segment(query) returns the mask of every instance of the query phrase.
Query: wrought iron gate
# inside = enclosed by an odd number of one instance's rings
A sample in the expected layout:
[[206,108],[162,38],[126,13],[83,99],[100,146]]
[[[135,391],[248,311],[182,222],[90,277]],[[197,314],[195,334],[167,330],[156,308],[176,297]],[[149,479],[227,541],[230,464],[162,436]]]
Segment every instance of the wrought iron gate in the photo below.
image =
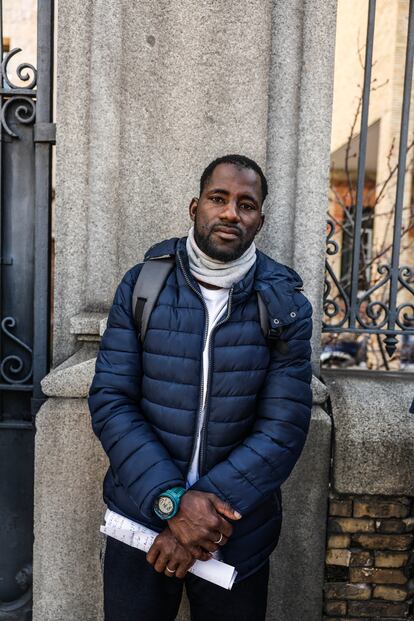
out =
[[51,154],[55,128],[52,122],[53,106],[53,32],[54,0],[38,0],[37,27],[37,69],[24,61],[18,66],[14,76],[10,75],[10,59],[24,55],[24,47],[5,50],[3,46],[3,6],[0,0],[0,33],[1,57],[0,108],[1,112],[0,135],[1,190],[0,195],[0,436],[0,620],[27,621],[31,618],[33,522],[33,491],[34,417],[43,400],[39,382],[49,370],[50,277]]
[[[402,237],[414,233],[414,217],[403,227],[404,192],[408,168],[407,163],[407,153],[413,146],[409,137],[410,110],[413,90],[414,43],[414,0],[409,0],[408,6],[404,82],[401,105],[401,120],[398,141],[398,163],[389,171],[389,177],[375,188],[378,203],[383,196],[385,189],[392,177],[396,177],[396,188],[391,226],[392,240],[387,251],[380,251],[374,261],[369,255],[365,238],[371,233],[375,210],[364,206],[365,179],[369,118],[370,95],[373,88],[372,71],[373,63],[374,32],[376,16],[377,0],[367,0],[367,27],[362,95],[355,122],[360,111],[359,151],[356,181],[352,180],[349,171],[349,154],[353,136],[352,130],[347,144],[345,168],[347,193],[344,200],[337,200],[343,210],[344,223],[339,223],[331,213],[328,218],[326,270],[324,300],[325,321],[323,325],[324,333],[364,335],[377,335],[381,353],[384,346],[389,358],[395,354],[400,337],[414,337],[414,270],[412,264],[402,264],[400,256]],[[347,261],[348,269],[338,271],[345,273],[338,275],[334,268],[334,260],[341,256],[343,260],[348,249],[351,261]],[[338,243],[337,236],[342,230],[344,240],[350,240],[350,248],[346,248],[344,242]],[[384,367],[388,368],[387,361],[384,355]],[[409,210],[414,209],[412,198]],[[375,279],[370,274],[375,269]],[[412,241],[411,253],[414,246]]]

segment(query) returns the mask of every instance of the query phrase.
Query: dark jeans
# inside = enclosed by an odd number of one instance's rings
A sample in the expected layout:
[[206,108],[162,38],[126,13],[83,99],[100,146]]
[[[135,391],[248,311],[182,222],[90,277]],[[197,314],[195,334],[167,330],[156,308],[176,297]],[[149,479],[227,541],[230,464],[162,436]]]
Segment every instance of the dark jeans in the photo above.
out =
[[269,566],[268,562],[254,574],[239,582],[229,591],[188,573],[183,581],[157,573],[147,561],[145,553],[129,546],[108,536],[104,560],[104,599],[105,621],[173,621],[178,613],[184,584],[191,609],[191,621],[264,621],[266,612]]

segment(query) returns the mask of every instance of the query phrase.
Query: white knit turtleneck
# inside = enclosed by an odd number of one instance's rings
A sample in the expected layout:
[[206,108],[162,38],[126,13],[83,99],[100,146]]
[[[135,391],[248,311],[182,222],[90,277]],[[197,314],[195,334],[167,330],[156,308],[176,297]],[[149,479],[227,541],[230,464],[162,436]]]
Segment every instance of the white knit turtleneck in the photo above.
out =
[[242,279],[254,264],[256,260],[256,247],[254,241],[238,259],[231,261],[221,261],[211,258],[200,249],[197,244],[194,237],[194,227],[191,227],[187,237],[186,248],[188,254],[190,269],[194,277],[202,282],[220,287],[227,288]]

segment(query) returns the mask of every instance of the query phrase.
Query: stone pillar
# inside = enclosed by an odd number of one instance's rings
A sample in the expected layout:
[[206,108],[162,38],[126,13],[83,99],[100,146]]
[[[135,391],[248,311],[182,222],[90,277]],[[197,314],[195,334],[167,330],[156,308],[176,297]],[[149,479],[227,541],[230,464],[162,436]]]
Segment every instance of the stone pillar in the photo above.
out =
[[281,261],[290,265],[303,276],[306,293],[314,307],[313,364],[315,374],[319,374],[319,367],[325,249],[325,234],[327,210],[327,194],[329,179],[330,143],[332,108],[336,13],[336,0],[321,2],[317,0],[295,0],[288,2],[273,2],[271,69],[269,84],[269,100],[267,166],[270,190],[269,202],[266,209],[267,227],[263,234],[263,244],[267,251]]
[[58,364],[74,352],[75,338],[70,333],[70,319],[82,311],[106,311],[111,303],[116,285],[125,271],[141,260],[146,249],[161,239],[185,234],[190,226],[188,206],[193,195],[198,195],[199,176],[210,160],[224,153],[245,153],[265,167],[271,10],[269,1],[254,0],[246,4],[233,0],[223,3],[175,0],[165,3],[98,0],[75,0],[58,7],[58,64],[63,70],[57,74],[57,121],[56,287],[55,297],[54,364]]

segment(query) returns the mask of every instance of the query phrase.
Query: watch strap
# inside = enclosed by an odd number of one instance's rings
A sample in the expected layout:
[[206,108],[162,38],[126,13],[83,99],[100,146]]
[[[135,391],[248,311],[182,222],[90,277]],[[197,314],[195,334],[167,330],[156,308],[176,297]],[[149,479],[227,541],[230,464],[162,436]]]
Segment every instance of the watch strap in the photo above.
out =
[[[180,502],[181,498],[187,490],[185,488],[177,486],[178,487],[170,488],[158,495],[154,504],[154,510],[157,516],[164,520],[168,520],[175,516],[179,509]],[[158,505],[159,498],[163,496],[169,497],[173,503],[174,507],[172,512],[167,515],[161,512]]]

